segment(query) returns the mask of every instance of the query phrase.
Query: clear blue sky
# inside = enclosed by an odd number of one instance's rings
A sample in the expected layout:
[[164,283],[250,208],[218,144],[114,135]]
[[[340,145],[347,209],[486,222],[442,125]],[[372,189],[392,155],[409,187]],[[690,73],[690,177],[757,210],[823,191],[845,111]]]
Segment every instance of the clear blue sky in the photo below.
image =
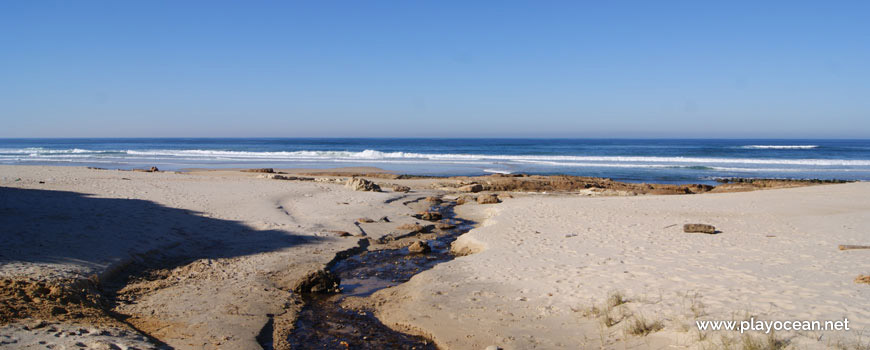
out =
[[0,137],[186,137],[210,136],[265,137],[346,136],[379,137],[827,137],[870,138],[870,1],[524,1],[388,1],[315,1],[303,2],[243,1],[1,1],[0,6]]

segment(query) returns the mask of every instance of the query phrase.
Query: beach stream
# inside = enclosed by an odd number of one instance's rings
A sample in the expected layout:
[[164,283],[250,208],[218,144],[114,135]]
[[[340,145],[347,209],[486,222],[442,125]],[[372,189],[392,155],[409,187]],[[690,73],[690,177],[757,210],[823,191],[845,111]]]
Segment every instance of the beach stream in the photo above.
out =
[[[379,290],[398,285],[407,281],[413,276],[438,264],[456,258],[450,251],[450,245],[459,236],[472,228],[473,222],[456,217],[453,211],[454,203],[444,205],[433,205],[429,210],[441,212],[445,220],[456,227],[445,230],[433,230],[435,237],[426,241],[432,249],[428,254],[411,254],[408,248],[373,250],[366,249],[338,261],[330,266],[329,270],[340,279],[340,292],[336,294],[308,294],[303,296],[305,306],[299,315],[288,341],[294,349],[437,349],[433,342],[423,337],[406,334],[391,329],[380,322],[371,312],[342,308],[342,301],[349,296],[366,297]],[[263,348],[271,348],[267,342]]]

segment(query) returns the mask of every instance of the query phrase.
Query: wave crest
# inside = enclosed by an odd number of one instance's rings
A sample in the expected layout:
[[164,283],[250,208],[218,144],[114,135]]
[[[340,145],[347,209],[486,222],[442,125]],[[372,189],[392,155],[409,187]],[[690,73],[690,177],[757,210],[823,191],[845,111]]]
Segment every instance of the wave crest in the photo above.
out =
[[746,145],[739,148],[750,149],[811,149],[818,148],[818,145]]

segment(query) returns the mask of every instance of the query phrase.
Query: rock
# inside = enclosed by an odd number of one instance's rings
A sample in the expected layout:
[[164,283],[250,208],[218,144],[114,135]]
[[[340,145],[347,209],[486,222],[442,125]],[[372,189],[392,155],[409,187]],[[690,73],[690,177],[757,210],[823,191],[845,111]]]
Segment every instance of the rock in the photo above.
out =
[[386,216],[382,217],[377,221],[382,222],[388,222],[386,223],[390,222],[389,218]]
[[414,223],[416,224],[404,224],[397,227],[396,230],[400,231],[402,233],[417,233],[425,231],[425,227],[419,224]]
[[683,228],[684,232],[689,233],[701,233],[714,234],[716,233],[716,229],[714,226],[705,224],[685,224]]
[[421,212],[416,215],[418,218],[422,220],[433,221],[441,220],[442,218],[442,214],[438,212],[428,211],[424,211],[426,212]]
[[348,237],[352,236],[352,234],[346,231],[339,231],[336,230],[332,231],[328,231],[331,233],[336,236],[341,237]]
[[53,316],[61,315],[62,314],[66,314],[68,311],[64,308],[57,306],[52,306],[50,310],[50,314]]
[[275,172],[273,168],[258,168],[254,169],[247,169],[241,171],[243,172],[262,173],[273,173]]
[[295,283],[294,292],[299,293],[329,293],[338,291],[339,280],[335,275],[328,271],[324,270],[317,270],[304,276]]
[[153,166],[148,169],[132,169],[132,171],[139,172],[159,172],[159,170],[157,167]]
[[456,227],[454,224],[447,222],[443,221],[436,224],[435,227],[442,230],[447,230],[452,229]]
[[502,350],[502,348],[495,345],[490,345],[485,348],[485,350]]
[[473,202],[477,200],[477,197],[475,196],[466,195],[464,196],[459,196],[461,197],[457,198],[456,203],[458,205],[462,205],[469,202]]
[[95,342],[90,344],[89,349],[100,350],[120,350],[121,348],[116,345],[104,340],[99,340]]
[[355,178],[355,177],[348,180],[346,184],[346,187],[350,188],[356,191],[365,191],[380,192],[381,190],[380,186],[371,181],[361,178]]
[[417,254],[423,254],[427,253],[431,251],[431,247],[424,241],[415,241],[415,242],[411,244],[408,248],[410,253]]
[[500,203],[500,201],[497,195],[493,194],[485,194],[477,197],[477,202],[480,204],[491,204]]
[[391,188],[395,192],[401,192],[405,193],[410,192],[411,188],[407,186],[401,185],[395,185]]
[[48,324],[46,321],[42,320],[37,320],[27,325],[28,330],[33,330],[43,328],[47,326]]
[[265,178],[277,180],[292,180],[309,181],[313,181],[313,179],[311,178],[300,177],[292,176],[288,176],[277,174],[269,173],[265,173],[258,176],[261,178]]
[[359,223],[371,223],[376,222],[372,219],[368,218],[358,218],[357,221]]
[[429,196],[431,197],[426,197],[425,200],[432,203],[441,203],[442,201],[443,200],[439,197]]
[[859,275],[855,280],[854,279],[855,283],[864,284],[870,284],[870,275]]
[[459,190],[457,191],[475,193],[479,192],[483,190],[483,186],[479,184],[469,184],[471,185],[462,186],[456,189]]

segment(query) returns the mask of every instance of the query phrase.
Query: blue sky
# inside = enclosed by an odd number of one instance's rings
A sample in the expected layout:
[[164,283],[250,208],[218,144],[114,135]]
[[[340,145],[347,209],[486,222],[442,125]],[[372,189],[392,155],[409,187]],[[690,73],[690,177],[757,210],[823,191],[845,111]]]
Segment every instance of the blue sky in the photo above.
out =
[[2,1],[0,11],[0,137],[351,137],[769,137],[870,138],[870,1],[611,1],[607,2],[507,1],[393,1],[228,2],[220,1]]

